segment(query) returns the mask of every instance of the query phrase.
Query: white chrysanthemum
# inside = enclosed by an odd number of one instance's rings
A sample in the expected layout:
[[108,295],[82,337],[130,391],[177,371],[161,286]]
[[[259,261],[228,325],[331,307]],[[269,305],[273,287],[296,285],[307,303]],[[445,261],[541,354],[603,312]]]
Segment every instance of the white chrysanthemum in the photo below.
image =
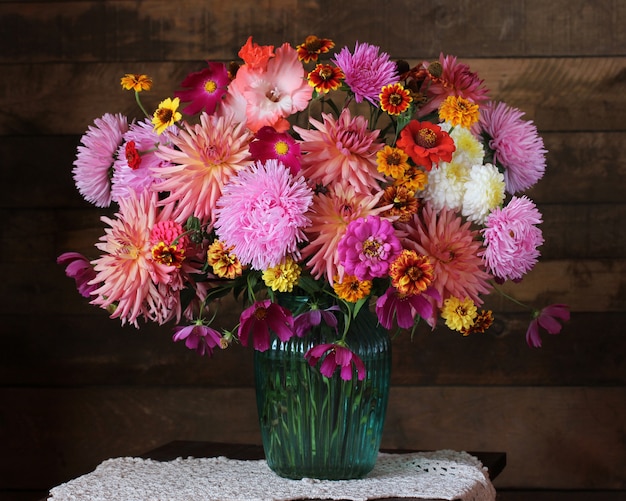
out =
[[476,165],[470,170],[469,179],[465,185],[465,193],[463,198],[462,211],[462,215],[472,221],[480,224],[484,224],[489,213],[495,208],[501,205],[504,200],[505,194],[505,183],[504,176],[493,164],[487,164],[483,165]]
[[438,211],[446,207],[452,210],[459,210],[462,205],[465,188],[465,184],[469,179],[469,167],[462,163],[456,162],[444,163],[437,168],[433,168],[428,174],[428,183],[422,195],[423,199],[431,203],[434,209]]
[[451,160],[454,162],[460,162],[470,166],[481,164],[483,163],[484,155],[484,147],[468,129],[461,127],[455,127],[450,134],[455,143],[456,149]]

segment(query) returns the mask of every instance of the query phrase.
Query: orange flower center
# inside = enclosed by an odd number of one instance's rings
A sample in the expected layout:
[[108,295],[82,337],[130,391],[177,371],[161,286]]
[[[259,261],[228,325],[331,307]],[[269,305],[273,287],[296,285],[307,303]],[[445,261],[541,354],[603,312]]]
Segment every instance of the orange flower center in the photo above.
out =
[[254,315],[257,320],[264,320],[267,316],[267,309],[263,307],[259,307],[255,310]]
[[418,135],[417,133],[416,143],[420,146],[427,149],[431,148],[435,146],[437,142],[437,137],[436,133],[432,130],[427,128],[419,129]]

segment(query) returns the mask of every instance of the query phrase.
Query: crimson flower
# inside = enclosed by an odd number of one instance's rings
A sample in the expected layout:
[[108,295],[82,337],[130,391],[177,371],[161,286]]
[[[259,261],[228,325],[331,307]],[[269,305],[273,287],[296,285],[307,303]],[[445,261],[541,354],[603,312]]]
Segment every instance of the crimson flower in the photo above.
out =
[[289,168],[292,175],[296,175],[300,171],[301,165],[301,158],[300,145],[286,132],[277,132],[272,126],[264,126],[255,134],[255,138],[249,145],[250,156],[256,161],[266,162],[266,160],[273,159],[277,160]]
[[228,72],[225,64],[218,62],[208,62],[208,67],[200,71],[191,73],[185,78],[181,84],[185,89],[174,92],[174,96],[179,98],[183,102],[187,102],[191,103],[184,108],[184,112],[190,115],[195,114],[203,110],[209,114],[213,114],[218,103],[226,93],[229,82]]
[[68,252],[60,255],[57,259],[57,264],[66,266],[65,272],[67,276],[74,279],[79,293],[84,297],[89,298],[94,290],[98,289],[99,285],[90,283],[96,276],[96,272],[88,259],[81,254],[76,252]]
[[242,345],[246,347],[251,336],[254,349],[262,352],[267,350],[270,345],[270,329],[284,342],[288,340],[292,337],[294,329],[294,323],[291,311],[268,299],[262,301],[258,301],[242,312],[237,335]]
[[438,291],[431,287],[427,288],[423,293],[409,295],[400,293],[393,287],[389,287],[386,292],[377,299],[376,304],[376,313],[379,321],[382,326],[389,330],[394,326],[394,317],[398,327],[406,329],[411,328],[414,324],[414,319],[417,314],[426,321],[431,327],[435,327],[436,319],[433,302],[426,298],[425,295],[439,302],[441,298]]
[[564,304],[552,304],[535,313],[534,318],[530,323],[526,333],[526,339],[528,346],[537,348],[542,346],[542,342],[539,332],[539,328],[545,329],[550,334],[557,334],[561,331],[562,327],[558,320],[567,321],[570,319],[570,313],[569,306]]
[[352,379],[353,373],[352,364],[357,372],[357,377],[359,381],[365,379],[366,373],[365,365],[360,357],[346,347],[331,343],[327,343],[314,346],[307,351],[304,356],[310,366],[314,367],[323,358],[320,368],[320,373],[328,378],[332,377],[336,369],[340,369],[340,375],[342,379],[347,381]]

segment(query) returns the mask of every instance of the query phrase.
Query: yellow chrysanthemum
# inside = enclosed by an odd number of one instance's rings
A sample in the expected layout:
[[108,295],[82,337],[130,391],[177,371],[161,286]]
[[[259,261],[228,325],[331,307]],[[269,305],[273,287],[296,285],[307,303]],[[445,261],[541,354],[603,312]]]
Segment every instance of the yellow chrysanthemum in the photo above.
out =
[[300,267],[289,255],[285,260],[276,266],[267,269],[263,271],[262,276],[264,283],[274,291],[283,292],[292,292],[293,288],[298,282],[301,272]]
[[465,98],[459,96],[449,95],[441,105],[439,109],[439,117],[453,126],[460,126],[468,129],[479,120],[479,106]]
[[342,282],[339,282],[339,276],[334,278],[333,288],[336,294],[342,299],[348,302],[355,303],[359,300],[364,298],[370,294],[372,286],[372,282],[368,280],[359,281],[355,276],[349,275],[344,275]]
[[160,103],[152,118],[152,123],[157,134],[161,134],[165,129],[181,119],[182,117],[181,113],[177,111],[180,103],[179,97],[173,98],[175,99],[168,98]]
[[148,91],[152,88],[152,79],[144,74],[125,74],[125,76],[121,78],[121,83],[122,87],[126,90],[134,90],[135,92]]
[[461,332],[467,331],[473,325],[478,313],[476,306],[470,298],[465,298],[462,302],[459,298],[453,297],[449,297],[444,302],[441,312],[441,316],[445,321],[447,328]]
[[401,178],[409,167],[408,160],[408,155],[401,149],[386,145],[383,149],[377,152],[376,158],[378,171],[387,176],[397,179]]

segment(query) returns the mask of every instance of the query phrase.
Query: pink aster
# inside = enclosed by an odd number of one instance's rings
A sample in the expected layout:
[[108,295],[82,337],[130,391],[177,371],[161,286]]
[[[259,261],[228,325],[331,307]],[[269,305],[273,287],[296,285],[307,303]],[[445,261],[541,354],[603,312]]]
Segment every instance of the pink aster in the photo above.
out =
[[526,190],[534,185],[545,173],[547,151],[534,123],[521,119],[525,113],[504,103],[491,102],[481,109],[479,124],[480,128],[480,133],[484,138],[488,147],[493,151],[493,163],[503,167],[506,187],[506,191],[512,194]]
[[171,138],[171,146],[161,145],[157,154],[163,160],[172,165],[164,165],[153,170],[155,177],[160,179],[159,191],[170,193],[161,201],[162,205],[175,205],[173,216],[178,222],[185,222],[192,214],[201,219],[213,219],[215,207],[224,186],[234,174],[248,166],[251,162],[249,158],[248,144],[252,137],[245,124],[233,122],[230,116],[219,117],[202,113],[199,124],[193,125],[186,124],[176,137]]
[[440,297],[436,304],[440,307],[445,299],[451,297],[464,298],[469,297],[478,305],[484,303],[479,296],[492,290],[489,281],[492,277],[484,268],[483,262],[479,254],[482,248],[477,231],[471,228],[471,222],[462,220],[454,211],[445,208],[437,212],[430,203],[426,203],[419,214],[414,215],[413,219],[407,223],[398,223],[398,227],[406,231],[407,237],[403,242],[405,248],[412,249],[421,254],[428,256],[433,267],[434,278],[432,285],[437,291]]
[[120,114],[114,115],[107,113],[100,118],[95,119],[94,124],[89,126],[87,131],[81,138],[82,145],[77,146],[77,154],[72,172],[77,189],[84,198],[98,207],[108,207],[111,203],[111,179],[112,170],[118,148],[122,143],[124,134],[128,129],[128,121],[126,117]]
[[226,93],[229,82],[228,72],[225,64],[220,62],[208,62],[208,68],[195,72],[190,73],[181,83],[181,87],[186,89],[174,92],[174,96],[179,98],[181,102],[190,102],[183,110],[186,114],[191,115],[204,111],[209,114],[213,114],[219,102]]
[[368,121],[362,116],[352,117],[349,108],[344,108],[337,120],[329,114],[322,114],[323,123],[311,118],[310,123],[315,128],[305,129],[294,126],[294,130],[301,136],[302,164],[302,173],[312,182],[325,186],[334,185],[339,183],[353,186],[358,193],[369,193],[379,189],[379,182],[384,181],[384,176],[378,172],[376,154],[384,145],[379,140],[379,130],[368,130]]
[[377,299],[376,304],[376,312],[378,319],[382,326],[389,330],[393,328],[395,322],[399,328],[408,329],[413,327],[416,315],[418,315],[426,321],[431,327],[435,327],[437,317],[432,302],[440,299],[439,294],[435,289],[431,288],[426,289],[423,293],[408,295],[399,293],[394,287],[389,287],[386,292]]
[[402,247],[391,222],[375,215],[351,221],[348,225],[345,233],[338,246],[338,257],[347,274],[354,275],[360,280],[370,280],[387,275],[390,263],[401,253]]
[[559,334],[563,326],[558,321],[568,321],[570,318],[570,313],[569,306],[564,304],[553,304],[544,308],[540,311],[534,313],[534,318],[529,325],[526,334],[526,338],[527,344],[531,347],[541,347],[542,343],[539,332],[539,328],[545,329],[550,334]]
[[281,341],[286,342],[293,336],[293,318],[289,310],[269,300],[263,300],[255,303],[242,312],[240,319],[240,324],[237,335],[242,345],[247,346],[250,338],[252,338],[252,344],[255,350],[260,351],[266,351],[270,345],[270,330],[276,334]]
[[277,265],[288,255],[299,257],[298,244],[306,240],[303,229],[309,225],[310,221],[306,214],[312,202],[313,193],[302,176],[294,177],[286,166],[276,160],[270,159],[263,163],[258,161],[245,170],[240,171],[224,188],[222,197],[217,202],[215,230],[220,240],[228,247],[232,246],[233,252],[243,264],[250,264],[255,270],[263,270]]
[[340,377],[344,380],[351,380],[353,376],[353,365],[359,381],[365,380],[366,374],[366,369],[362,359],[348,348],[337,344],[326,343],[314,346],[307,351],[304,356],[310,366],[314,367],[323,358],[320,368],[320,373],[328,378],[332,377],[336,369],[340,369]]
[[503,281],[508,279],[519,280],[536,264],[540,255],[538,248],[544,241],[541,229],[535,225],[542,223],[542,217],[535,205],[527,196],[514,197],[504,208],[496,208],[489,215],[482,230],[485,248],[481,254],[486,265],[496,277]]
[[199,323],[183,326],[176,326],[174,329],[173,341],[185,341],[185,346],[190,349],[195,351],[200,355],[212,356],[214,347],[221,347],[222,337],[218,331],[206,325]]
[[386,52],[381,52],[379,47],[365,43],[356,42],[354,52],[345,47],[331,60],[343,71],[345,77],[344,82],[351,90],[357,103],[366,100],[379,107],[379,95],[383,86],[398,82],[397,67]]
[[258,161],[263,161],[271,159],[276,159],[288,167],[293,175],[297,174],[300,170],[301,157],[299,144],[286,132],[281,133],[269,126],[264,126],[255,134],[255,138],[249,145],[250,154],[253,160]]
[[98,289],[98,284],[90,282],[96,277],[96,273],[88,259],[81,254],[76,252],[68,252],[60,255],[57,259],[57,264],[66,266],[65,272],[67,276],[74,279],[79,293],[84,297],[89,298],[94,290]]

